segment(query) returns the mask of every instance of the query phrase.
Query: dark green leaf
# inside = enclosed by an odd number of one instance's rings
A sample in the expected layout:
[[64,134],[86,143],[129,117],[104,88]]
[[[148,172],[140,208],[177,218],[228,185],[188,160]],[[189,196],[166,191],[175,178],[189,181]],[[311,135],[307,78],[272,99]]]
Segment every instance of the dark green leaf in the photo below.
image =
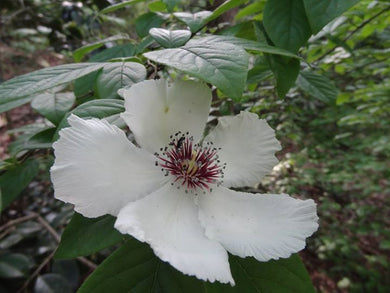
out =
[[166,5],[167,8],[169,12],[172,12],[176,6],[176,5],[182,1],[179,0],[162,0]]
[[162,46],[166,48],[175,48],[183,45],[189,40],[191,36],[191,32],[187,30],[169,30],[158,28],[152,28],[149,32],[149,33],[153,38],[156,41]]
[[141,81],[146,78],[146,70],[144,66],[138,63],[132,62],[113,62],[115,63],[110,63],[104,67],[102,71],[99,74],[96,81],[97,82],[96,89],[97,87],[97,92],[100,98],[108,99],[112,99],[119,98],[117,91],[121,88],[127,87],[133,84]]
[[86,75],[75,80],[74,85],[74,93],[77,98],[82,97],[89,96],[93,96],[95,91],[96,91],[96,80],[100,70],[99,70]]
[[247,83],[257,83],[272,76],[273,74],[269,66],[268,62],[258,62],[260,63],[256,63],[248,73],[248,76]]
[[248,22],[238,23],[238,24],[227,27],[220,31],[218,35],[216,36],[227,36],[241,38],[247,40],[257,41],[256,36],[255,30],[254,23],[253,21],[246,21]]
[[279,55],[286,56],[294,58],[299,58],[298,56],[286,50],[271,46],[263,42],[249,40],[232,36],[218,35],[215,35],[207,37],[211,40],[228,42],[238,46],[240,46],[247,50],[266,53]]
[[73,260],[55,260],[53,263],[52,268],[52,272],[56,274],[60,275],[66,279],[72,288],[73,289],[77,288],[79,285],[80,277],[80,273],[78,265],[76,261],[77,260],[71,259]]
[[39,165],[37,161],[33,159],[28,159],[22,163],[12,167],[10,169],[0,176],[0,188],[2,192],[2,209],[6,208],[27,186],[30,182],[37,174],[39,170]]
[[19,76],[0,84],[0,112],[4,112],[13,108],[19,106],[32,100],[34,94],[38,93],[61,84],[65,84],[99,69],[108,63],[78,63],[76,64],[70,64],[57,66],[43,69]]
[[239,99],[244,89],[248,68],[248,54],[241,47],[225,42],[217,41],[207,37],[189,41],[185,46],[179,48],[163,50],[145,53],[144,56],[156,62],[170,66],[210,83],[217,87],[228,96],[234,99]]
[[149,35],[147,37],[143,38],[141,42],[138,45],[135,50],[135,53],[138,54],[142,53],[143,52],[151,45],[155,43],[154,39]]
[[86,54],[104,45],[105,43],[112,42],[119,40],[128,40],[131,38],[126,34],[117,34],[99,41],[89,44],[77,49],[73,52],[73,55],[75,62],[80,62]]
[[56,125],[61,121],[67,111],[71,109],[75,101],[75,97],[73,93],[68,92],[66,93],[44,93],[37,96],[33,99],[31,105],[33,109],[34,109],[49,120]]
[[124,58],[133,56],[135,52],[135,48],[133,45],[129,44],[121,44],[123,45],[118,45],[104,50],[91,56],[90,61],[93,62],[102,62],[107,61],[111,59],[118,58]]
[[310,71],[302,71],[299,75],[297,81],[297,85],[303,90],[313,97],[318,99],[324,102],[334,101],[337,97],[338,91],[332,82],[326,77]]
[[[123,100],[119,99],[100,99],[96,100],[92,100],[82,104],[70,112],[77,116],[83,118],[92,118],[92,117],[101,119],[104,118],[108,118],[113,117],[117,118],[117,115],[125,110],[123,104]],[[58,139],[58,131],[65,127],[69,126],[67,121],[68,115],[64,117],[64,118],[58,126],[53,141]]]
[[203,283],[195,278],[184,275],[174,269],[167,264],[162,262],[155,256],[150,248],[147,244],[131,239],[124,245],[107,258],[90,276],[83,284],[78,292],[82,293],[93,292],[95,293],[104,292],[179,292],[199,293],[204,292]]
[[9,254],[1,255],[0,258],[0,278],[16,278],[25,277],[28,272],[32,266],[33,264],[30,258],[22,254],[16,253],[14,254]]
[[24,150],[38,149],[42,149],[51,148],[54,135],[56,131],[56,127],[48,128],[41,131],[34,133],[28,133],[24,135],[20,135],[16,140],[9,145],[9,152],[12,156],[16,156],[20,152]]
[[201,11],[194,14],[189,13],[185,12],[180,12],[174,13],[175,17],[187,24],[190,28],[191,32],[194,33],[200,29],[207,23],[217,18],[229,10],[234,8],[242,4],[248,0],[228,0],[223,3],[219,6],[212,12],[208,11]]
[[276,80],[276,84],[277,90],[279,97],[283,98],[289,90],[294,85],[300,69],[300,63],[298,59],[284,57],[280,56],[270,55],[269,54],[268,59],[270,67],[274,74]]
[[234,256],[229,257],[232,273],[236,283],[235,287],[218,283],[208,283],[183,274],[157,258],[147,244],[131,239],[103,262],[90,276],[80,288],[79,293],[93,292],[97,293],[110,291],[119,292],[178,292],[215,293],[234,292],[241,293],[262,292],[273,293],[306,292],[310,293],[314,291],[310,278],[299,257],[295,254],[288,259],[282,259],[277,261],[259,262],[252,258],[241,258]]
[[358,0],[320,0],[322,1],[314,0],[303,0],[306,12],[310,25],[313,35],[320,31],[323,27],[335,18],[350,8],[354,5],[360,1]]
[[117,243],[123,239],[123,235],[118,232],[114,227],[115,218],[109,215],[104,216],[97,218],[86,218],[76,212],[62,235],[60,244],[56,251],[55,257],[58,259],[73,258],[80,256],[86,256]]
[[21,241],[25,238],[23,235],[15,233],[9,235],[4,238],[0,240],[0,249],[3,250],[7,249],[13,246]]
[[207,17],[205,21],[206,23],[215,19],[229,10],[234,8],[242,4],[248,0],[228,0],[223,3],[214,10],[211,15]]
[[264,27],[271,40],[275,45],[291,52],[296,53],[300,47],[304,45],[311,35],[311,31],[309,23],[306,16],[304,7],[303,0],[268,0],[264,10]]
[[130,5],[135,4],[140,2],[144,2],[146,0],[132,0],[130,1],[126,1],[119,3],[108,6],[103,9],[98,13],[103,14],[104,14],[112,12],[127,6]]
[[81,118],[91,118],[93,117],[102,119],[122,112],[125,110],[123,104],[123,100],[115,99],[104,99],[100,100],[93,100],[80,105],[71,112]]
[[194,13],[194,14],[186,12],[175,12],[174,15],[177,18],[181,21],[188,25],[188,26],[193,34],[194,33],[198,31],[205,24],[205,20],[213,13],[209,11],[199,11],[201,12]]
[[141,38],[146,37],[149,33],[150,28],[160,27],[162,23],[166,20],[159,15],[155,13],[151,12],[148,13],[144,14],[137,18],[135,22],[135,28],[137,33]]
[[261,1],[257,1],[253,3],[252,3],[241,9],[240,10],[237,14],[235,18],[237,20],[246,16],[252,15],[258,13],[259,13],[264,10],[263,9],[265,4],[265,2]]
[[80,272],[79,268],[75,259],[67,259],[63,260],[55,260],[53,263],[52,268],[52,272],[56,274],[60,275],[65,278],[68,282],[72,289],[76,289],[79,285],[80,279]]
[[211,293],[228,292],[255,292],[278,293],[306,292],[305,293],[315,292],[310,278],[303,264],[298,255],[294,255],[287,259],[273,260],[266,262],[259,262],[253,258],[245,258],[245,259],[230,255],[229,260],[232,273],[236,283],[235,287],[218,283],[211,284],[209,283],[206,284],[207,292]]
[[34,289],[34,293],[72,293],[73,291],[68,281],[62,276],[58,274],[55,274],[51,273],[49,274],[45,274],[38,277],[35,284]]

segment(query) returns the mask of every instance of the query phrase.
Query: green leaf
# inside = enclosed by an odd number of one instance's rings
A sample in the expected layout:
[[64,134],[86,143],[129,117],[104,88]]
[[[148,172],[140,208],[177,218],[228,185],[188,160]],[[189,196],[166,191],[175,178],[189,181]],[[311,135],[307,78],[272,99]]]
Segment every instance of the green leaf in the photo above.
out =
[[39,165],[37,161],[31,158],[22,163],[15,166],[10,167],[4,174],[0,175],[0,188],[2,192],[2,207],[3,209],[7,207],[27,186],[30,182],[38,173],[39,169]]
[[96,218],[86,218],[75,212],[70,222],[64,231],[61,237],[61,241],[56,251],[55,256],[56,259],[61,259],[74,258],[80,256],[86,256],[96,252],[120,242],[125,237],[114,228],[114,224],[116,219],[112,216],[108,215]]
[[106,49],[100,52],[95,54],[90,57],[89,61],[94,62],[102,62],[107,61],[114,58],[124,58],[134,56],[135,52],[135,48],[133,45],[129,44],[121,44],[123,45],[118,45],[111,48]]
[[75,101],[75,97],[73,93],[69,92],[64,93],[44,93],[37,96],[33,99],[31,104],[32,108],[45,117],[54,124],[57,125],[62,119],[68,110],[70,110],[73,105]]
[[119,3],[111,5],[108,6],[103,9],[98,13],[103,14],[104,14],[112,12],[127,6],[130,5],[135,4],[140,2],[144,2],[146,0],[133,0],[129,1],[126,1]]
[[266,58],[263,58],[259,60],[261,62],[256,62],[250,71],[249,69],[247,83],[250,84],[255,84],[272,76],[273,74],[268,63],[265,59]]
[[148,3],[148,9],[152,12],[162,12],[167,10],[167,6],[164,2],[160,1],[156,1]]
[[235,45],[240,46],[247,50],[266,53],[279,55],[286,56],[294,58],[299,58],[298,56],[286,50],[271,46],[263,42],[249,40],[232,36],[218,35],[215,35],[207,37],[211,40],[228,42]]
[[314,35],[318,32],[326,25],[331,21],[356,4],[360,0],[320,0],[322,1],[314,0],[303,0],[308,20],[309,20],[310,26]]
[[97,77],[99,74],[100,70],[99,70],[86,75],[79,78],[75,80],[74,85],[74,93],[77,98],[79,98],[87,96],[93,96],[96,90],[96,81]]
[[299,75],[297,81],[297,86],[299,87],[313,97],[318,99],[324,102],[334,101],[337,97],[338,91],[334,84],[326,77],[310,71],[302,71]]
[[16,278],[25,277],[32,266],[33,264],[30,258],[22,254],[16,253],[12,254],[8,254],[2,255],[0,257],[0,278]]
[[229,10],[234,8],[246,2],[248,0],[230,0],[226,1],[216,8],[212,13],[212,14],[205,19],[205,23],[209,22],[217,18],[221,15]]
[[24,150],[44,149],[51,148],[54,135],[55,135],[56,130],[55,126],[51,128],[46,128],[40,131],[34,132],[29,132],[23,135],[21,135],[13,142],[9,146],[9,152],[12,156],[16,156],[20,152]]
[[78,288],[80,283],[80,271],[77,263],[75,259],[70,259],[72,260],[55,260],[52,265],[52,272],[56,274],[58,274],[65,278],[69,283],[73,289]]
[[135,51],[137,55],[142,53],[143,52],[151,45],[155,43],[154,39],[149,35],[147,37],[143,38],[139,44],[136,47]]
[[149,30],[152,28],[159,27],[166,21],[158,14],[151,12],[144,14],[137,18],[135,22],[135,28],[137,33],[141,38],[145,37],[149,34]]
[[167,65],[189,74],[214,85],[231,98],[238,100],[241,96],[245,85],[248,68],[248,54],[241,47],[225,42],[219,42],[206,37],[194,40],[191,40],[183,47],[172,49],[166,49],[152,52],[144,53],[144,56],[156,62]]
[[82,104],[76,108],[70,113],[72,113],[82,118],[93,118],[91,117],[102,119],[119,113],[124,112],[123,100],[115,99],[103,99],[99,100],[93,100]]
[[189,26],[192,33],[194,33],[201,29],[205,24],[217,18],[221,15],[229,10],[234,8],[242,4],[248,0],[228,0],[223,3],[219,6],[212,12],[208,11],[201,11],[194,14],[185,12],[180,12],[174,13],[174,16]]
[[32,100],[34,94],[38,93],[61,84],[64,84],[86,75],[103,67],[106,63],[78,63],[76,64],[67,64],[43,69],[19,76],[0,84],[0,113],[19,106]]
[[315,292],[310,277],[298,255],[294,255],[287,259],[273,260],[266,262],[260,262],[252,258],[241,258],[230,255],[229,258],[232,274],[236,283],[235,288],[228,285],[217,283],[206,283],[206,292],[213,293],[221,292],[225,293],[234,292],[260,292],[275,293],[304,292],[306,293]]
[[100,98],[108,99],[112,99],[119,98],[117,91],[121,88],[125,87],[130,86],[135,83],[142,81],[146,78],[146,70],[144,66],[138,63],[134,62],[113,62],[115,63],[110,63],[104,67],[102,71],[99,74],[96,81],[96,86],[97,92]]
[[136,240],[132,239],[125,244],[105,260],[89,277],[83,284],[77,293],[95,292],[93,293],[106,292],[182,292],[196,293],[204,291],[203,282],[196,279],[182,274],[165,263],[156,258],[149,246]]
[[194,13],[194,14],[186,12],[175,12],[174,15],[177,18],[181,21],[188,25],[188,28],[189,26],[191,32],[194,33],[201,29],[205,23],[205,20],[213,13],[209,11],[199,11],[201,12]]
[[183,45],[189,40],[191,36],[191,32],[187,30],[169,30],[158,28],[152,28],[149,32],[149,33],[155,41],[156,41],[162,46],[166,48],[175,48]]
[[276,81],[276,86],[279,97],[283,98],[287,93],[292,86],[294,86],[296,80],[300,69],[300,63],[298,59],[290,58],[280,56],[272,55],[268,55],[267,59],[269,63],[270,67],[274,74]]
[[59,275],[60,274],[48,273],[50,274],[45,274],[38,277],[35,284],[34,288],[34,292],[39,293],[72,293],[73,291],[69,283],[63,276]]
[[311,31],[309,23],[306,16],[304,6],[302,0],[268,0],[264,10],[264,27],[268,35],[274,44],[278,47],[280,47],[294,53],[298,51],[300,47],[304,45],[311,35]]
[[265,4],[263,1],[257,1],[253,3],[252,3],[241,9],[239,11],[236,15],[235,18],[235,20],[237,20],[250,15],[256,14],[262,12]]
[[173,11],[177,4],[181,2],[180,0],[162,0],[166,5],[167,8],[169,12],[173,12]]
[[99,41],[89,44],[77,49],[73,52],[74,61],[76,62],[80,62],[86,54],[104,45],[105,43],[120,40],[128,40],[130,39],[129,35],[125,34],[117,34]]
[[188,292],[200,293],[251,292],[283,293],[302,292],[309,293],[314,291],[310,278],[298,255],[294,255],[287,259],[265,262],[259,262],[252,258],[241,258],[229,255],[229,259],[233,277],[237,283],[234,287],[216,282],[210,283],[185,275],[158,259],[148,245],[131,238],[130,240],[106,259],[89,277],[78,291],[80,293],[92,292],[96,293],[109,291],[118,292]]
[[[110,123],[114,120],[117,120],[120,113],[124,112],[124,101],[120,99],[100,99],[96,100],[92,100],[82,104],[70,112],[81,118],[97,118],[101,119],[106,118]],[[63,128],[69,126],[67,119],[70,114],[65,116],[58,126],[55,134],[53,140],[54,141],[58,139],[58,132]]]

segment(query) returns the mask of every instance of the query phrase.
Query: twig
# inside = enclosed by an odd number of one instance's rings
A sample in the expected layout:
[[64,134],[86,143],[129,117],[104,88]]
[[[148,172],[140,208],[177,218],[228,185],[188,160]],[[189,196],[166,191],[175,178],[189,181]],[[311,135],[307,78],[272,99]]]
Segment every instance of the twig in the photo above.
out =
[[[60,237],[57,232],[53,229],[47,221],[38,214],[34,212],[30,212],[32,213],[28,215],[11,221],[0,227],[0,232],[7,229],[7,228],[11,228],[16,225],[26,221],[29,220],[34,219],[42,225],[53,237],[58,244],[60,241]],[[97,265],[86,258],[84,257],[77,257],[77,260],[94,271],[97,267]],[[7,234],[13,230],[8,230],[1,234],[1,235],[0,239]],[[53,252],[53,256],[54,254],[56,252]]]
[[84,257],[77,257],[77,260],[83,264],[88,267],[92,270],[95,270],[97,267],[97,265],[86,258]]
[[54,255],[55,253],[55,251],[52,252],[52,253],[47,256],[44,260],[38,267],[29,277],[23,284],[21,288],[16,292],[19,293],[23,292],[23,290],[27,288],[28,284],[36,277],[43,268],[46,264],[47,265]]
[[23,217],[18,218],[14,220],[12,220],[0,227],[0,232],[10,227],[14,226],[18,224],[29,220],[37,217],[39,216],[35,213],[33,213],[28,215],[27,215]]
[[[49,223],[37,214],[33,213],[37,216],[37,221],[51,234],[58,244],[60,241],[60,237],[56,231],[51,227]],[[95,270],[97,267],[98,266],[84,257],[77,257],[78,262],[79,261],[88,267],[92,270]]]
[[[364,27],[366,25],[382,14],[390,10],[390,6],[385,9],[377,13],[370,18],[363,22],[347,35],[342,41],[343,43],[347,41],[350,38],[358,31]],[[338,47],[339,47],[337,44],[336,46],[331,49],[330,49],[323,54],[319,57],[312,62],[316,62],[322,59],[326,56],[331,53]]]
[[55,230],[51,227],[49,223],[37,214],[36,213],[37,218],[36,216],[38,222],[51,234],[58,244],[59,241],[60,243],[60,237]]
[[0,235],[0,240],[2,239],[7,235],[12,232],[16,229],[15,227],[11,227],[7,229],[2,233]]

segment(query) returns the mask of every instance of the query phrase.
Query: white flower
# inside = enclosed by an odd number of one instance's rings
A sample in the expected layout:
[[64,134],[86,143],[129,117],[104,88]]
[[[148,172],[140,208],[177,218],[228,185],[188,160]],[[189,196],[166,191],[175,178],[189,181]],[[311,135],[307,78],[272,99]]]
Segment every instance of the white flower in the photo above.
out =
[[241,257],[252,256],[261,261],[288,257],[305,247],[305,239],[318,229],[315,203],[311,200],[298,200],[283,194],[252,194],[230,190],[227,188],[255,185],[277,162],[274,154],[280,147],[273,130],[253,113],[243,112],[236,116],[220,118],[217,126],[202,140],[202,135],[209,113],[211,101],[211,91],[205,84],[178,81],[169,86],[165,80],[140,82],[124,92],[126,111],[121,115],[133,133],[140,148],[130,142],[123,131],[104,120],[93,119],[84,120],[72,115],[68,120],[71,127],[60,130],[60,138],[54,145],[56,160],[51,172],[56,198],[75,205],[75,210],[87,217],[97,217],[108,213],[117,217],[115,226],[120,232],[129,234],[141,241],[149,243],[157,256],[184,273],[205,280],[234,284],[229,265],[227,251]]

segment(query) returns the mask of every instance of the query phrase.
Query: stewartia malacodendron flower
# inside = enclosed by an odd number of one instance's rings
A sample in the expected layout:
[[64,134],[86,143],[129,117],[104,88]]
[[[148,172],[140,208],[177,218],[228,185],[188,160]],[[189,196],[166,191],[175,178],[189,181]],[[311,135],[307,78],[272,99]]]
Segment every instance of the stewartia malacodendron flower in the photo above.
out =
[[151,80],[138,83],[123,92],[126,110],[121,116],[130,128],[139,147],[130,142],[123,131],[104,120],[93,119],[85,120],[71,114],[68,120],[71,127],[60,130],[60,138],[54,145],[56,160],[50,171],[56,198],[74,204],[76,211],[87,217],[98,217],[108,213],[116,217],[115,229],[149,244],[157,256],[185,274],[193,275],[200,279],[234,284],[229,265],[227,251],[241,257],[252,256],[261,261],[288,257],[305,247],[305,239],[318,229],[315,203],[311,200],[299,200],[284,194],[253,194],[231,190],[228,188],[254,185],[278,163],[273,153],[281,149],[273,131],[264,120],[259,120],[256,114],[245,112],[233,117],[221,117],[217,125],[206,137],[202,137],[209,113],[211,101],[211,91],[206,85],[190,81],[177,81],[170,85],[164,80]]

